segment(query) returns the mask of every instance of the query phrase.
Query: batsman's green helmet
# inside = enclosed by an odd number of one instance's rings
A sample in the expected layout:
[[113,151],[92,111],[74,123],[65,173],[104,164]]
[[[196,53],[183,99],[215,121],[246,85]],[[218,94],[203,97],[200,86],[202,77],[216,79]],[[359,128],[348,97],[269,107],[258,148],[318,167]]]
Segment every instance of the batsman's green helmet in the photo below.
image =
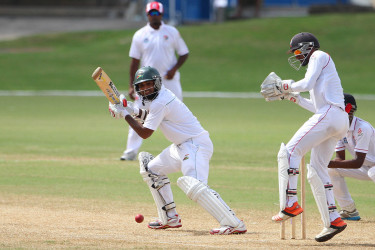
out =
[[[144,98],[147,100],[153,100],[157,95],[161,88],[162,83],[161,81],[161,77],[159,73],[155,68],[148,66],[144,67],[142,67],[136,72],[133,84],[135,89],[139,96]],[[143,96],[140,92],[139,88],[139,84],[148,81],[154,81],[154,93],[150,95],[146,96]]]

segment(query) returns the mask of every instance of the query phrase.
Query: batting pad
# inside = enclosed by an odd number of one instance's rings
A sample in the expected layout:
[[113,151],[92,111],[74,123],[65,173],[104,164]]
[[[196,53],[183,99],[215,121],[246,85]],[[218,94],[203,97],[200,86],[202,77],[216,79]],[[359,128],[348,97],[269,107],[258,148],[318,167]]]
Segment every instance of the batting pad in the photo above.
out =
[[198,180],[192,177],[188,176],[184,176],[177,179],[177,184],[185,193],[190,199],[196,202],[201,206],[219,222],[221,226],[227,226],[236,227],[239,225],[240,221],[235,215],[225,202],[223,201],[218,193],[211,189],[206,185]]
[[288,158],[288,152],[284,143],[281,143],[280,149],[278,153],[278,168],[279,188],[279,193],[280,211],[284,210],[286,206],[286,195],[287,187],[289,180],[289,176],[288,171],[289,167]]
[[152,160],[153,156],[147,152],[141,152],[139,155],[140,169],[140,173],[149,188],[155,202],[157,209],[159,218],[163,224],[167,224],[168,222],[167,213],[163,208],[166,204],[166,203],[161,195],[157,189],[153,188],[154,183],[155,183],[153,179],[150,177],[151,173],[149,173],[146,169],[148,162]]
[[307,164],[307,169],[308,171],[307,176],[308,182],[309,182],[316,202],[323,222],[324,223],[324,227],[329,228],[330,226],[329,209],[328,211],[327,199],[323,182],[322,181],[318,175],[315,169],[309,164]]

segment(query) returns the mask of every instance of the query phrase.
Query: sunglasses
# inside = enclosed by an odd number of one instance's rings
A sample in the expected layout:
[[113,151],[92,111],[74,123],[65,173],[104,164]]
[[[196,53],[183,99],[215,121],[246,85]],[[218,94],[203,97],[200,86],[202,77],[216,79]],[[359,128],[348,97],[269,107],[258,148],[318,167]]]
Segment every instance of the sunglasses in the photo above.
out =
[[158,11],[156,10],[152,10],[147,14],[150,16],[159,16],[162,14]]
[[297,55],[295,56],[302,54],[301,50],[300,50],[296,49],[298,50],[293,51],[294,55]]

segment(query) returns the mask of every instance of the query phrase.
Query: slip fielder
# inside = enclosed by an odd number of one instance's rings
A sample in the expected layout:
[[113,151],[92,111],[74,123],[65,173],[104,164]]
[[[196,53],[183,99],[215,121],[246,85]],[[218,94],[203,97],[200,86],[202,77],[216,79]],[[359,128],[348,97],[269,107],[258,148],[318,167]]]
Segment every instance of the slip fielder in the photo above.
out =
[[[350,127],[345,136],[339,140],[336,146],[336,158],[329,163],[329,172],[334,188],[334,194],[337,201],[341,208],[340,215],[342,219],[356,221],[360,220],[360,215],[350,194],[344,177],[349,177],[362,180],[375,182],[375,129],[371,124],[353,115],[358,109],[355,98],[349,94],[344,94],[345,100],[346,110],[348,114],[350,123]],[[353,157],[351,160],[345,160],[345,150],[348,150]]]

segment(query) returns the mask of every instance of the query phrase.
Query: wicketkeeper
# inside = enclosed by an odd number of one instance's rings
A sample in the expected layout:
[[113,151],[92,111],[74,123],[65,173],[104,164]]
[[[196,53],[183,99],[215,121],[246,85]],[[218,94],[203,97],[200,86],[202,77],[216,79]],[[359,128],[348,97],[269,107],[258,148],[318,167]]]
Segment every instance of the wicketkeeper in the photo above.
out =
[[[189,198],[198,203],[220,223],[220,227],[210,231],[211,234],[241,234],[247,231],[245,225],[221,198],[219,194],[207,185],[209,170],[209,164],[213,151],[213,145],[208,133],[202,126],[186,105],[169,90],[162,85],[160,73],[154,68],[150,67],[142,67],[135,73],[134,88],[145,104],[147,110],[140,110],[134,107],[132,102],[126,101],[123,95],[120,97],[122,104],[114,105],[110,103],[109,108],[113,116],[119,118],[124,118],[143,140],[149,138],[158,127],[172,144],[154,158],[150,153],[142,152],[138,156],[140,164],[140,173],[152,193],[158,211],[159,219],[149,223],[148,228],[155,229],[178,228],[182,226],[180,217],[176,210],[168,174],[181,171],[183,176],[178,179],[177,184]],[[143,125],[135,120],[132,115],[144,119]]]
[[[305,122],[286,145],[282,143],[278,155],[280,212],[271,219],[276,222],[282,222],[303,212],[303,210],[298,203],[297,192],[297,186],[300,160],[311,149],[311,158],[307,176],[323,221],[324,227],[321,233],[316,236],[315,240],[319,242],[327,241],[345,229],[347,225],[341,218],[336,209],[332,183],[327,168],[334,151],[336,142],[344,136],[349,126],[348,116],[345,111],[343,89],[333,61],[329,54],[319,50],[320,45],[316,37],[310,33],[304,32],[296,34],[291,40],[289,53],[295,54],[288,59],[291,66],[297,70],[302,66],[308,66],[304,79],[295,82],[291,80],[283,80],[272,72],[261,85],[261,92],[267,101],[271,101],[288,99],[313,112],[313,116]],[[311,99],[306,99],[299,96],[299,92],[308,92]]]
[[[345,179],[345,177],[349,177],[361,180],[371,181],[375,182],[375,129],[371,124],[353,115],[358,109],[355,98],[349,94],[344,94],[345,98],[346,111],[349,117],[350,127],[345,137],[339,140],[336,146],[336,158],[329,163],[329,172],[334,188],[334,194],[337,201],[341,208],[340,215],[342,219],[358,221],[360,217],[359,213],[356,208],[355,204],[349,192]],[[345,150],[348,150],[353,157],[353,159],[346,160],[345,154]]]

